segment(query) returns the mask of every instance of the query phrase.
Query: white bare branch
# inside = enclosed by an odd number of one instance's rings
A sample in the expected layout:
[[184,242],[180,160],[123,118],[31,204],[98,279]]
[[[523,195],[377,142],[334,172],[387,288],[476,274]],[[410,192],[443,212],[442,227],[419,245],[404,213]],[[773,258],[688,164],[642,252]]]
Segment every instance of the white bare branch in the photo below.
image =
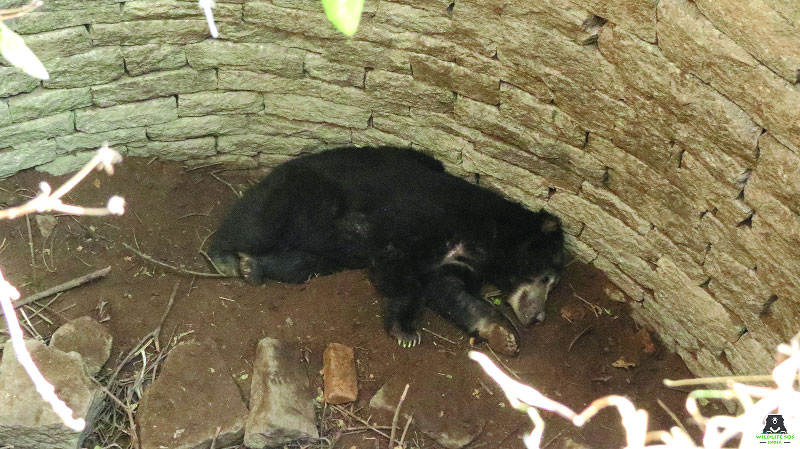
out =
[[[763,417],[776,411],[784,417],[785,421],[793,423],[792,428],[800,428],[800,392],[798,384],[800,377],[800,333],[788,343],[779,345],[776,352],[786,358],[773,369],[771,378],[777,387],[756,386],[737,382],[741,377],[729,377],[727,389],[715,390],[697,390],[688,395],[686,407],[689,413],[705,431],[702,446],[698,446],[686,432],[676,425],[668,431],[648,432],[648,415],[646,411],[638,409],[626,398],[619,396],[608,396],[596,400],[578,414],[567,407],[546,397],[534,389],[516,381],[504,373],[487,355],[471,350],[468,356],[478,362],[484,370],[503,390],[512,406],[528,414],[534,426],[530,434],[525,436],[524,441],[529,449],[540,449],[544,427],[544,422],[539,415],[537,409],[553,411],[580,428],[601,409],[612,406],[618,409],[627,438],[627,449],[654,448],[685,449],[693,448],[719,449],[734,438],[741,435],[741,447],[750,447],[753,443],[746,438],[761,433]],[[698,398],[737,399],[745,412],[737,416],[720,415],[707,418],[702,415],[697,403]],[[725,378],[694,379],[692,383],[724,383]],[[765,380],[759,376],[754,379],[760,381]],[[665,381],[667,385],[675,382]]]
[[[102,168],[109,174],[113,174],[113,164],[121,161],[121,155],[104,145],[86,165],[63,185],[53,192],[48,184],[43,181],[40,185],[40,194],[23,205],[0,211],[0,219],[10,219],[33,213],[50,212],[54,211],[77,215],[121,215],[124,211],[124,201],[121,197],[113,196],[105,208],[86,208],[79,206],[64,204],[60,199],[96,168]],[[54,387],[42,375],[25,346],[23,332],[19,324],[12,301],[19,299],[20,295],[17,289],[5,280],[0,270],[0,302],[7,325],[13,348],[17,358],[28,374],[42,398],[50,404],[53,410],[68,427],[76,431],[83,431],[86,423],[82,418],[74,419],[72,410],[56,395]]]

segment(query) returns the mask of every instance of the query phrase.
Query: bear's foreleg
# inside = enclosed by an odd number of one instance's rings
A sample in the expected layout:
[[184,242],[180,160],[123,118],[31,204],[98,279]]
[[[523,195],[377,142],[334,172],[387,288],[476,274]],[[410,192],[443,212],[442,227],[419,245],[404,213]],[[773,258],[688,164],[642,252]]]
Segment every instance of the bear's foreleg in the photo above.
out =
[[421,295],[421,284],[414,271],[415,265],[407,253],[390,244],[374,252],[370,265],[369,275],[376,289],[387,299],[385,310],[384,321],[386,331],[403,347],[413,347],[422,342],[418,327],[425,305]]
[[424,297],[428,306],[472,335],[486,340],[492,349],[506,355],[517,355],[519,348],[519,337],[512,323],[485,301],[480,300],[477,296],[477,288],[457,274],[449,273],[434,273],[427,279],[424,289]]

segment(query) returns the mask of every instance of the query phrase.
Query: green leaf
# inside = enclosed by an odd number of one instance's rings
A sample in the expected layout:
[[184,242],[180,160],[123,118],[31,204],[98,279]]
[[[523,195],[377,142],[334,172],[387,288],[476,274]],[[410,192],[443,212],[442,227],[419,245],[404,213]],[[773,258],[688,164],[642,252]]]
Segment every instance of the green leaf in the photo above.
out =
[[358,28],[363,7],[364,0],[322,0],[322,4],[327,17],[329,20],[339,31],[348,36],[354,35]]
[[22,70],[30,76],[41,79],[49,79],[49,75],[46,69],[32,51],[26,45],[21,37],[7,27],[4,23],[0,22],[0,53],[8,62]]

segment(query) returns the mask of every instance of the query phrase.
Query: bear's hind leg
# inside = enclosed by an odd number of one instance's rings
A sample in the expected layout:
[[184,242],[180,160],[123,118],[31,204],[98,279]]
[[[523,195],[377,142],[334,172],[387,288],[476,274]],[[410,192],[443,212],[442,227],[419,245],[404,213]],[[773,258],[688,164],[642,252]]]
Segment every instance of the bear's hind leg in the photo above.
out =
[[433,274],[426,284],[424,294],[428,306],[466,331],[487,341],[492,349],[505,355],[516,355],[519,350],[519,336],[511,322],[486,302],[479,299],[470,291],[465,280],[455,274]]
[[282,282],[300,284],[315,276],[331,274],[342,269],[337,263],[321,256],[300,250],[283,250],[269,253],[265,255],[255,256],[239,253],[239,270],[243,278],[249,283],[259,285],[271,280]]

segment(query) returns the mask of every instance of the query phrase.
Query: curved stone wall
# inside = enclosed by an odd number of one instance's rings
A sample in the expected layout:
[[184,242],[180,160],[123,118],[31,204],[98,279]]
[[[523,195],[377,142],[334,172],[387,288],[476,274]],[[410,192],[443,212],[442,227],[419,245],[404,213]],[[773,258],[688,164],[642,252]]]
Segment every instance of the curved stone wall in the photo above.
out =
[[52,78],[40,83],[7,66],[0,69],[0,177],[28,167],[59,173],[74,169],[104,140],[131,156],[155,156],[201,164],[272,165],[303,152],[345,144],[413,146],[438,155],[454,173],[473,177],[534,208],[544,207],[564,218],[573,254],[605,271],[630,302],[637,320],[656,331],[700,375],[761,372],[772,365],[771,348],[800,329],[800,95],[797,83],[800,66],[800,7],[793,1],[590,0],[586,1],[367,0],[361,28],[353,40],[341,36],[327,23],[317,0],[218,1],[216,11],[222,39],[210,40],[195,1],[47,0],[47,6],[10,24],[43,60]]

